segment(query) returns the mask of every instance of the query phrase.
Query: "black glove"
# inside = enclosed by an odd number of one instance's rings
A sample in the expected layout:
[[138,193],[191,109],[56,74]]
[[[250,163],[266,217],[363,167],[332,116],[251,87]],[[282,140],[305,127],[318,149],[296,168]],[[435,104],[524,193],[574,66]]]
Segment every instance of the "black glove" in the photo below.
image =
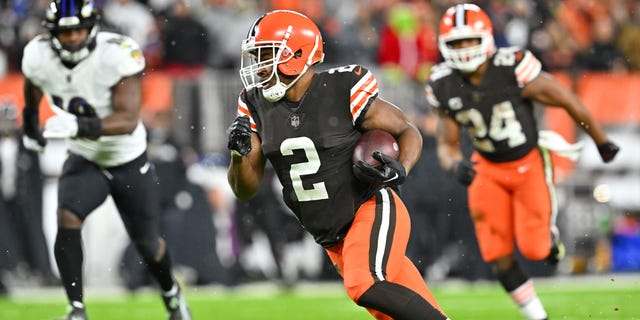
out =
[[24,136],[31,140],[28,144],[34,148],[28,148],[33,150],[33,149],[39,146],[39,147],[43,148],[47,145],[47,140],[43,136],[40,130],[39,125],[39,114],[37,108],[25,106],[22,111],[23,121],[23,126]]
[[44,147],[46,146],[47,142],[47,140],[45,139],[40,131],[39,131],[33,136],[35,137],[29,137],[37,142],[39,146]]
[[248,116],[242,116],[236,118],[231,125],[228,130],[228,144],[227,146],[230,151],[235,152],[245,157],[252,150],[251,141],[251,128],[250,121]]
[[22,136],[23,144],[26,149],[33,151],[40,152],[44,152],[44,149],[46,145],[46,140],[39,132],[36,135],[35,139],[28,136],[29,135],[23,134]]
[[381,167],[377,168],[370,165],[361,160],[353,165],[353,171],[355,175],[359,180],[373,185],[379,187],[388,186],[394,188],[403,183],[406,177],[406,169],[396,160],[375,150],[372,155],[374,159],[378,160],[382,163]]
[[453,169],[453,174],[458,181],[465,186],[469,186],[472,182],[476,175],[476,172],[473,167],[473,163],[467,160],[463,160],[458,162]]
[[598,151],[599,152],[602,159],[605,163],[607,163],[613,160],[617,153],[619,152],[620,148],[615,144],[612,142],[608,141],[605,143],[597,145]]

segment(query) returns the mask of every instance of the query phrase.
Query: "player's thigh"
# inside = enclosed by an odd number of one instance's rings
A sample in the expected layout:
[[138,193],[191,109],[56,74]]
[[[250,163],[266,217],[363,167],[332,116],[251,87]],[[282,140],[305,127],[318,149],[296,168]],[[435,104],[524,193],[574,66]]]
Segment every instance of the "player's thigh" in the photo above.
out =
[[407,245],[410,228],[408,212],[400,200],[391,189],[384,189],[377,192],[375,196],[361,206],[356,213],[352,225],[345,238],[342,252],[343,268],[342,272],[347,292],[352,299],[356,299],[376,281],[388,280],[387,276],[401,271]]
[[545,170],[540,159],[536,159],[536,165],[532,166],[527,178],[518,190],[514,191],[514,219],[517,245],[524,256],[530,259],[540,259],[544,258],[548,255],[550,243],[550,226],[556,212],[556,206],[553,200],[555,199],[555,189],[550,174],[552,170]]
[[149,163],[145,153],[128,163],[114,168],[110,168],[109,171],[113,177],[111,184],[111,195],[127,229],[133,238],[138,235],[146,235],[150,237],[156,237],[160,213],[160,208],[158,190],[158,179],[153,165]]
[[345,288],[350,296],[355,302],[364,291],[356,288],[363,287],[367,287],[374,283],[373,269],[372,265],[375,254],[371,254],[370,250],[372,238],[371,234],[374,226],[376,211],[376,203],[374,197],[360,206],[356,213],[351,226],[344,239],[340,256],[342,265],[340,272],[343,277]]
[[103,173],[100,168],[91,162],[75,154],[70,154],[64,163],[62,173],[58,181],[58,207],[64,209],[69,210],[83,220],[93,211],[104,202],[109,194],[108,178]]
[[478,174],[473,183],[468,189],[469,205],[470,212],[482,256],[485,261],[491,261],[514,252],[513,242],[514,238],[513,227],[513,218],[512,201],[510,192],[493,180],[491,172],[483,172],[479,167]]

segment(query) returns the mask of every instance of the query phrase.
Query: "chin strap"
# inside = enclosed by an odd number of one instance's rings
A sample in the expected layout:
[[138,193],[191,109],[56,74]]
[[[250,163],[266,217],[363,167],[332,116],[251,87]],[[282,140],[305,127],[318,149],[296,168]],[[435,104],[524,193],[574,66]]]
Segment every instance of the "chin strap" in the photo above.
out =
[[62,60],[66,62],[76,63],[81,61],[87,57],[88,57],[91,52],[87,47],[85,47],[79,50],[80,51],[73,52],[63,49],[58,50],[58,53],[61,59]]
[[95,47],[96,43],[96,38],[98,31],[98,26],[92,27],[86,40],[83,47],[76,51],[71,51],[64,48],[62,44],[57,37],[53,34],[51,34],[51,42],[53,50],[58,54],[62,61],[75,64],[83,60],[88,57]]
[[278,101],[283,98],[287,90],[290,86],[286,85],[280,81],[279,77],[276,74],[276,84],[268,88],[265,88],[261,91],[263,91],[263,95],[267,101],[271,102],[275,102]]
[[275,75],[276,79],[276,84],[268,88],[263,88],[263,95],[268,102],[274,102],[278,101],[283,98],[287,90],[293,86],[301,77],[308,69],[308,65],[305,66],[301,73],[290,83],[288,85],[281,82],[280,78],[277,74]]

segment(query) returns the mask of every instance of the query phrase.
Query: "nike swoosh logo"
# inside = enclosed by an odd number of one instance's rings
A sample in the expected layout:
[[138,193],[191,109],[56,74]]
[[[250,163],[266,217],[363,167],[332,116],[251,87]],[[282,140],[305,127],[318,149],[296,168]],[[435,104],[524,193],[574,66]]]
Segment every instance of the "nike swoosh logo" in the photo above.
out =
[[354,70],[354,74],[358,76],[360,76],[362,72],[362,68],[363,67],[359,66]]
[[143,175],[147,173],[150,167],[150,163],[148,162],[146,162],[139,170],[142,175],[143,173]]
[[386,183],[394,180],[398,178],[399,177],[398,173],[394,173],[396,174],[392,177],[384,181]]

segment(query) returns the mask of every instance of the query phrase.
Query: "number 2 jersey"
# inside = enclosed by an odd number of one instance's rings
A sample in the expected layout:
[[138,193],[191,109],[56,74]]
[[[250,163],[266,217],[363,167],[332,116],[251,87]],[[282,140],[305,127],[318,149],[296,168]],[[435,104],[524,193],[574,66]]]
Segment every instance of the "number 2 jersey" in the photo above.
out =
[[238,99],[238,116],[250,116],[252,130],[261,138],[264,155],[272,164],[283,187],[282,193],[285,202],[308,232],[312,234],[316,242],[325,247],[333,246],[342,240],[350,226],[357,208],[366,200],[367,186],[358,181],[352,172],[352,154],[354,146],[361,134],[356,127],[378,94],[377,81],[371,72],[361,66],[350,65],[315,74],[306,94],[299,103],[294,104],[283,100],[272,103],[265,100],[259,88],[243,91]]
[[[31,40],[25,48],[22,63],[22,72],[30,81],[41,89],[52,108],[58,108],[79,116],[98,117],[103,118],[113,113],[111,88],[119,82],[122,78],[140,73],[145,68],[145,60],[137,44],[131,39],[122,35],[106,32],[99,32],[96,41],[96,47],[90,55],[71,69],[64,66],[51,46],[48,35],[40,35]],[[137,127],[131,134],[108,136],[102,136],[95,140],[82,138],[70,139],[69,150],[103,167],[111,167],[127,163],[142,154],[146,148],[146,130],[140,121]]]
[[537,77],[541,71],[541,63],[530,51],[512,48],[500,48],[488,61],[488,65],[480,84],[476,86],[469,83],[458,70],[450,68],[444,63],[434,66],[431,72],[429,83],[426,88],[427,99],[431,105],[467,128],[476,150],[484,157],[493,162],[504,162],[519,159],[537,146],[538,135],[532,100],[521,97],[523,87]]

